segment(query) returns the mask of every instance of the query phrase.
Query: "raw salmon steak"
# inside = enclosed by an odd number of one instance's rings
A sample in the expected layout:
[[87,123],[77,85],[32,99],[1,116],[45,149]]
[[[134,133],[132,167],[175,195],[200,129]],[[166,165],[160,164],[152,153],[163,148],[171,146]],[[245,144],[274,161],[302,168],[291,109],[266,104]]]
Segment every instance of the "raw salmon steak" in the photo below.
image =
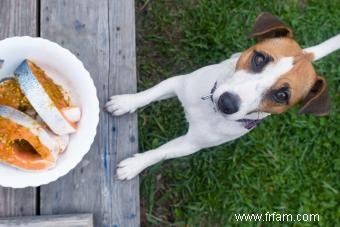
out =
[[76,132],[77,125],[76,123],[80,118],[80,109],[77,107],[71,107],[69,100],[65,96],[61,87],[53,82],[45,73],[45,72],[32,62],[28,60],[24,60],[15,71],[14,74],[18,82],[20,89],[39,116],[48,126],[53,132],[59,135],[64,135]]
[[37,171],[46,170],[54,167],[59,154],[65,150],[68,143],[69,136],[58,136],[52,133],[41,124],[29,116],[9,106],[0,105],[0,161],[20,169],[25,170]]

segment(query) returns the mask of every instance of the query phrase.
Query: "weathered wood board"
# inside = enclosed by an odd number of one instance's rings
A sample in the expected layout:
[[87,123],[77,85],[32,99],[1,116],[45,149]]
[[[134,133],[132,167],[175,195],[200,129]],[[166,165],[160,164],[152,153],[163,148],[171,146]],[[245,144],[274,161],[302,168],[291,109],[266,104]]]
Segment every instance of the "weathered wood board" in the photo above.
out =
[[[125,92],[135,92],[136,88],[134,23],[134,0],[117,0],[113,1],[103,0],[81,0],[55,1],[41,0],[41,24],[40,29],[42,37],[50,39],[68,48],[81,59],[93,78],[96,86],[101,107],[107,101],[110,95]],[[117,163],[123,158],[137,152],[137,122],[136,115],[132,115],[114,119],[102,111],[100,115],[100,124],[97,130],[97,136],[90,152],[76,169],[56,182],[42,187],[40,196],[41,214],[58,214],[80,212],[94,213],[95,226],[139,226],[139,198],[138,194],[139,186],[137,178],[128,182],[115,181],[114,176]]]
[[77,214],[75,215],[64,215],[42,216],[20,217],[15,219],[11,218],[0,218],[0,227],[56,227],[93,227],[93,214]]
[[[109,96],[126,93],[135,93],[137,82],[136,73],[135,38],[135,13],[133,0],[119,0],[115,1],[109,1],[109,19],[110,41],[110,66],[109,83]],[[116,118],[110,118],[109,123],[108,139],[109,145],[108,149],[112,155],[110,162],[110,166],[115,167],[122,160],[133,155],[138,149],[137,118],[137,114],[131,114]],[[140,218],[139,203],[139,181],[137,176],[135,179],[123,182],[122,181],[110,182],[112,195],[111,200],[120,202],[117,204],[112,204],[111,211],[112,209],[111,219],[119,221],[120,226],[138,226]]]
[[[37,4],[36,0],[0,0],[0,40],[12,36],[22,36],[26,35],[31,36],[37,36]],[[30,215],[36,215],[36,191],[34,188],[18,189],[0,188],[0,217],[7,216]]]

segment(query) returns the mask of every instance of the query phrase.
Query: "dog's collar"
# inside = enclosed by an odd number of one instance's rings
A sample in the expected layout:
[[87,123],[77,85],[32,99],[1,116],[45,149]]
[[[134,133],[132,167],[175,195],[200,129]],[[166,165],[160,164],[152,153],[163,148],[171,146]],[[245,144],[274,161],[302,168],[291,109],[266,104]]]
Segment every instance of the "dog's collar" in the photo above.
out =
[[213,95],[217,87],[217,81],[216,81],[213,86],[210,92],[210,94],[205,96],[201,97],[202,100],[205,100],[210,99],[212,103],[213,101]]
[[210,92],[210,94],[205,96],[201,97],[201,100],[210,100],[213,107],[213,109],[216,113],[217,111],[214,103],[213,96],[213,95],[217,87],[217,81],[216,81],[213,86]]
[[249,130],[254,128],[263,120],[261,119],[251,119],[243,118],[245,119],[240,119],[236,121],[239,122],[243,124],[244,128],[248,129]]

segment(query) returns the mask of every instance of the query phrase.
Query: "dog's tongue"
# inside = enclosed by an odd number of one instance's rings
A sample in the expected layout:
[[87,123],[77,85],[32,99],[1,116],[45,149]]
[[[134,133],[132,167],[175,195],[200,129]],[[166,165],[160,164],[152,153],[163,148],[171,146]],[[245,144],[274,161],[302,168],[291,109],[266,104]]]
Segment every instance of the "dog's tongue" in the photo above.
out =
[[263,119],[241,119],[236,121],[243,123],[243,126],[247,129],[249,130],[257,126],[262,120]]

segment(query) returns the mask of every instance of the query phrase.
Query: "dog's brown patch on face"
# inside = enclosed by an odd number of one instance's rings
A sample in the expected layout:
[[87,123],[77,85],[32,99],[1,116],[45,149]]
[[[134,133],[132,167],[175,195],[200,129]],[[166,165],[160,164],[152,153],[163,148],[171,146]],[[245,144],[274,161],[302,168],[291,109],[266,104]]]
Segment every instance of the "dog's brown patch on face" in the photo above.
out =
[[[261,104],[258,110],[262,112],[275,113],[282,113],[292,106],[298,103],[307,95],[317,78],[315,71],[310,61],[314,56],[306,55],[304,53],[300,46],[291,38],[275,38],[273,39],[267,39],[253,46],[242,53],[236,65],[236,71],[240,70],[244,70],[255,73],[252,67],[252,59],[255,53],[259,52],[267,55],[273,60],[267,64],[271,64],[277,62],[280,58],[287,57],[294,57],[294,66],[290,71],[280,76],[276,83],[264,93]],[[289,97],[286,103],[279,103],[273,97],[274,93],[281,89],[285,89],[288,91]]]
[[291,57],[298,56],[302,55],[303,51],[297,43],[293,39],[289,38],[274,38],[272,39],[267,39],[263,41],[256,44],[243,52],[240,57],[237,63],[236,67],[236,71],[241,70],[251,71],[251,63],[254,52],[258,52],[266,54],[272,58],[274,62],[283,57]]
[[[303,58],[300,58],[289,72],[281,76],[273,86],[264,94],[259,110],[263,112],[274,113],[280,113],[284,112],[292,106],[298,103],[306,97],[309,91],[317,79],[316,74],[312,65],[309,61]],[[287,103],[278,103],[273,96],[275,95],[274,93],[283,87],[287,87],[289,96]]]

